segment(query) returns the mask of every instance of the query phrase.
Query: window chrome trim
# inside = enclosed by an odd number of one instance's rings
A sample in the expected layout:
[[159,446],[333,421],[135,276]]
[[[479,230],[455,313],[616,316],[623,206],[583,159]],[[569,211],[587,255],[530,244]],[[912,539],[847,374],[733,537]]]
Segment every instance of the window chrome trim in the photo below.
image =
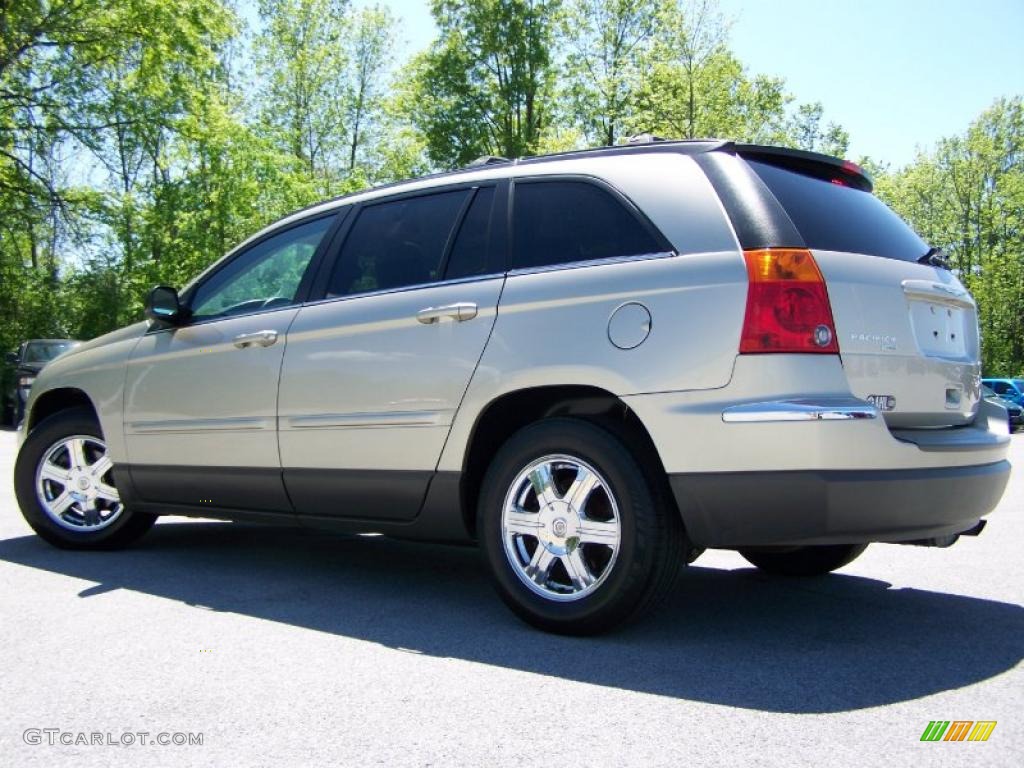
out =
[[413,291],[431,288],[437,288],[452,285],[458,285],[479,282],[496,279],[503,279],[506,275],[501,272],[484,275],[477,275],[449,280],[443,280],[379,290],[339,296],[333,296],[305,302],[294,306],[302,308],[327,303]]
[[296,302],[288,305],[263,309],[231,315],[205,317],[192,320],[191,318],[186,322],[180,325],[155,325],[151,322],[144,335],[153,335],[165,332],[175,332],[190,328],[237,319],[254,317],[287,311],[297,312],[304,304]]
[[659,252],[631,255],[627,256],[607,257],[531,267],[525,267],[511,270],[506,274],[510,277],[569,269],[573,269],[613,264],[671,258],[681,255],[675,251],[663,251]]
[[877,418],[879,412],[877,408],[868,402],[851,397],[843,398],[799,399],[746,403],[725,408],[722,412],[722,422],[731,423],[856,420]]

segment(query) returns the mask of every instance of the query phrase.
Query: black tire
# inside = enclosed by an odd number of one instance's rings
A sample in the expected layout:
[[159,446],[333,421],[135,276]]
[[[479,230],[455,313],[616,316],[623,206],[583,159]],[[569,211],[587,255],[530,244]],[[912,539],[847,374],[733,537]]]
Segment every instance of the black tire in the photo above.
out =
[[65,549],[94,550],[117,549],[131,544],[151,528],[157,518],[153,515],[132,511],[128,506],[123,509],[118,518],[99,531],[71,530],[58,525],[44,510],[36,491],[36,472],[39,464],[51,447],[64,438],[76,435],[83,435],[103,439],[103,434],[94,414],[88,409],[76,408],[59,412],[47,418],[30,432],[17,457],[14,476],[16,496],[24,518],[37,534],[52,545]]
[[[482,550],[500,597],[519,617],[535,627],[560,634],[583,635],[599,633],[635,619],[650,610],[670,592],[690,547],[677,512],[667,501],[663,482],[646,474],[624,443],[617,436],[589,422],[566,418],[544,420],[521,429],[505,443],[494,458],[484,478],[477,513],[477,528]],[[502,526],[502,512],[506,496],[518,475],[538,459],[557,454],[582,459],[605,478],[619,511],[620,538],[617,557],[592,592],[567,603],[539,595],[525,584],[506,555]]]
[[806,577],[823,575],[849,564],[864,552],[868,544],[805,546],[781,549],[739,549],[739,553],[749,562],[761,570],[772,574],[791,577]]

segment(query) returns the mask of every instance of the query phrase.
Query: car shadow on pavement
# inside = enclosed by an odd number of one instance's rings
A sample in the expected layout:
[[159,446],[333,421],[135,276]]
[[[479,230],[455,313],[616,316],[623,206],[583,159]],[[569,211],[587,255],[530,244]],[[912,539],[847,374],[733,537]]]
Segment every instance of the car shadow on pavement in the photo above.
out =
[[133,549],[119,552],[74,552],[55,550],[33,536],[0,541],[0,560],[97,582],[78,594],[83,599],[116,589],[132,590],[214,610],[237,613],[408,650],[664,696],[773,712],[828,713],[878,706],[977,683],[1014,667],[1024,655],[1024,608],[986,599],[890,587],[886,582],[842,574],[801,582],[767,577],[754,570],[721,571],[692,565],[664,606],[649,618],[609,636],[579,639],[546,635],[524,626],[499,603],[475,548],[406,543],[378,537],[344,537],[307,530],[213,522],[161,523]]

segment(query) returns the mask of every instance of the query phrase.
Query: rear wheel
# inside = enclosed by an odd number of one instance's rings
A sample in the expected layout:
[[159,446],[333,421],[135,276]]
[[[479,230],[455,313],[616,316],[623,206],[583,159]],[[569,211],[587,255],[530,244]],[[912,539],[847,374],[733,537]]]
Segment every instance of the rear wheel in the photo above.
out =
[[15,468],[15,490],[23,516],[39,536],[55,546],[72,549],[111,549],[127,545],[146,532],[155,522],[155,516],[133,511],[125,506],[116,487],[116,473],[99,425],[92,413],[84,409],[74,409],[55,414],[45,420],[29,434],[18,455]]
[[500,596],[515,613],[532,625],[553,632],[584,635],[603,631],[643,614],[668,593],[685,558],[685,536],[678,515],[666,504],[657,484],[647,477],[622,441],[605,430],[587,422],[571,419],[550,419],[529,426],[514,435],[498,452],[485,477],[478,512],[478,530],[483,551]]
[[867,544],[849,544],[845,545],[826,545],[771,549],[740,549],[739,553],[749,562],[761,570],[778,575],[797,577],[803,577],[823,575],[851,563],[865,551]]

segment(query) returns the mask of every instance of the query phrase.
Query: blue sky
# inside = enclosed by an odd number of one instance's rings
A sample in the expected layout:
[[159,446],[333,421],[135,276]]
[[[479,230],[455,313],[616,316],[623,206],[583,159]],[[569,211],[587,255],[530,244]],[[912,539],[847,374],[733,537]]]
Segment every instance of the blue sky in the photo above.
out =
[[[798,102],[821,101],[827,118],[843,125],[851,135],[850,158],[867,156],[899,166],[913,160],[916,146],[930,147],[937,139],[964,131],[970,121],[998,97],[1024,93],[1024,0],[777,0],[720,0],[721,11],[733,21],[730,40],[733,49],[751,72],[782,76]],[[401,19],[406,55],[427,46],[435,33],[427,0],[383,0]]]
[[[928,149],[940,138],[962,132],[977,115],[998,97],[1024,94],[1024,0],[718,0],[724,16],[731,21],[730,45],[751,72],[783,77],[797,102],[822,102],[827,119],[843,125],[851,136],[850,159],[866,156],[898,166],[912,161],[918,147]],[[376,0],[390,7],[402,21],[400,60],[429,45],[435,31],[427,0]],[[241,0],[243,14],[254,21],[253,0]],[[374,0],[355,0],[361,6]]]

